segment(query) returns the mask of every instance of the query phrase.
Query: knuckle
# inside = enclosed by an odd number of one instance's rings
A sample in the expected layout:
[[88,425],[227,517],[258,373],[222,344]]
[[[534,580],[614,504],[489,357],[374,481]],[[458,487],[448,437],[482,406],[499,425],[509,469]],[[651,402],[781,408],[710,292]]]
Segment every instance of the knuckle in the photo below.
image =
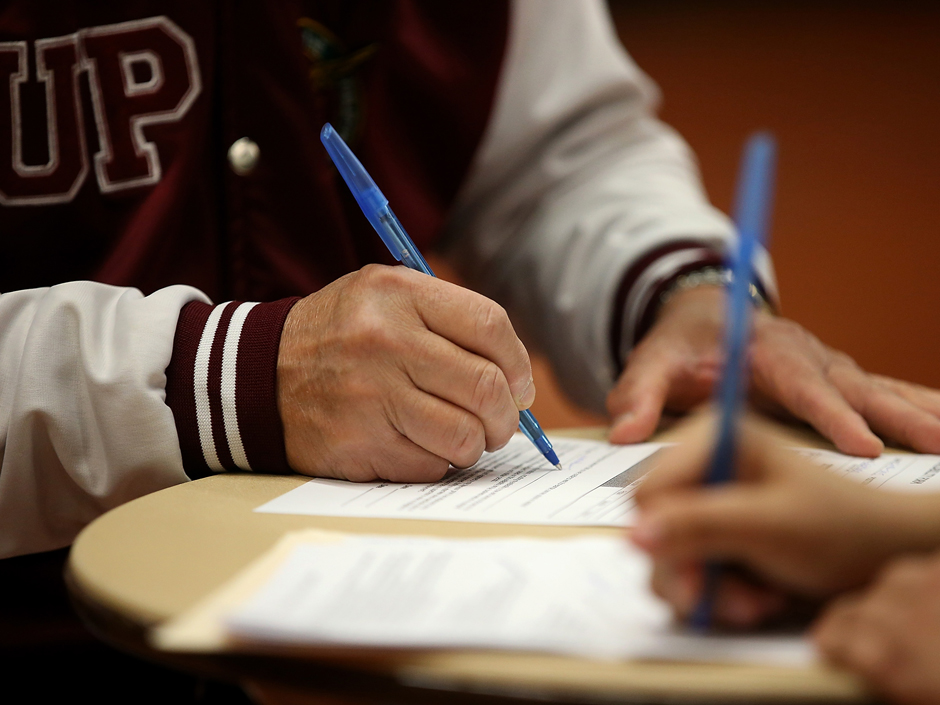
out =
[[378,284],[389,280],[391,268],[384,265],[376,264],[367,264],[359,270],[360,275],[362,280],[371,284]]
[[504,375],[498,366],[490,362],[483,362],[477,372],[475,387],[471,400],[472,410],[483,424],[485,430],[486,450],[495,450],[506,445],[514,434],[518,423],[518,415],[515,405],[511,402],[508,384]]
[[435,457],[426,461],[420,469],[420,481],[425,482],[434,482],[442,479],[446,474],[451,465],[448,460]]
[[363,305],[350,318],[347,323],[349,334],[357,351],[368,352],[378,350],[386,351],[396,349],[400,347],[399,333],[394,325],[390,325],[388,321],[375,306]]
[[806,384],[795,384],[792,388],[792,395],[794,411],[799,414],[810,420],[817,418],[819,414],[823,411],[824,407],[817,390],[813,386]]
[[753,369],[761,373],[766,370],[773,368],[774,363],[777,359],[781,351],[765,340],[755,340],[749,346],[750,363]]
[[852,389],[853,387],[864,390],[868,393],[875,393],[875,386],[869,375],[849,356],[841,352],[837,352],[832,354],[823,367],[825,376],[837,389]]
[[479,304],[474,319],[476,323],[476,333],[479,338],[487,340],[493,340],[505,334],[506,330],[511,328],[508,315],[503,307],[488,299],[483,299]]
[[485,448],[485,441],[482,427],[476,419],[468,414],[464,414],[451,428],[449,447],[450,451],[448,459],[457,467],[469,467],[478,461]]
[[475,374],[475,383],[471,401],[474,410],[488,416],[494,409],[498,409],[505,393],[508,388],[503,373],[493,362],[482,362]]
[[372,264],[367,264],[356,273],[356,284],[367,289],[373,289],[377,287],[383,275],[382,269],[380,265]]
[[411,279],[407,276],[405,268],[376,264],[368,264],[359,270],[359,284],[369,292],[377,292],[386,296],[405,290],[411,286]]
[[772,320],[773,328],[769,332],[768,338],[774,339],[778,344],[799,347],[815,351],[819,341],[806,329],[801,325],[793,320],[782,318],[775,318]]
[[508,444],[518,428],[519,418],[517,413],[512,409],[505,419],[500,419],[491,429],[487,429],[488,433],[486,450],[493,451],[501,448]]
[[412,362],[414,369],[422,369],[439,370],[442,365],[447,365],[449,361],[433,336],[424,335],[422,331],[410,331],[407,336],[402,336],[402,341],[405,348],[404,352]]

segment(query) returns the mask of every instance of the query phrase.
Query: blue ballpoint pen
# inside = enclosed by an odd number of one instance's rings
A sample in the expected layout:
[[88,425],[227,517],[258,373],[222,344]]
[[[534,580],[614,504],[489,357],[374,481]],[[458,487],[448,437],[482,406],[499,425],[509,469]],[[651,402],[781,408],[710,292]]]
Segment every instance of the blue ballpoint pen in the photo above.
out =
[[[321,141],[363,212],[396,260],[410,268],[431,276],[436,276],[389,207],[388,202],[371,177],[340,136],[330,124],[326,123],[321,130]],[[534,416],[529,410],[519,411],[519,428],[547,460],[559,470],[561,465],[556,453]]]
[[[760,246],[765,244],[772,192],[776,144],[768,133],[757,133],[748,140],[744,150],[736,197],[735,219],[739,235],[739,244],[731,265],[732,275],[729,291],[725,341],[727,354],[722,378],[717,391],[717,402],[720,412],[717,443],[705,482],[709,484],[728,482],[733,478],[735,459],[735,435],[747,385],[747,366],[746,353],[750,330],[752,308],[749,292],[754,276],[753,260]],[[690,627],[703,632],[710,627],[714,600],[722,570],[719,563],[708,563],[705,568],[703,591],[699,602],[689,618]]]

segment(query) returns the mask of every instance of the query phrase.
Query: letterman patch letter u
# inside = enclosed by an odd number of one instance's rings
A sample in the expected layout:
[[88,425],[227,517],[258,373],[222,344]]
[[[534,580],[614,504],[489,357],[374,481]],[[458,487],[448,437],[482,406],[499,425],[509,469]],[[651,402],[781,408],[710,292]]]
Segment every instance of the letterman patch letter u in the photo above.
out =
[[[193,39],[168,18],[162,16],[84,29],[67,36],[37,40],[34,44],[35,77],[29,77],[28,45],[25,41],[0,43],[0,204],[19,206],[70,202],[83,184],[92,162],[99,189],[105,193],[155,184],[163,177],[158,146],[146,138],[146,126],[180,121],[203,89]],[[79,80],[83,73],[87,75],[100,150],[90,159],[87,151]],[[24,145],[32,147],[28,156]]]

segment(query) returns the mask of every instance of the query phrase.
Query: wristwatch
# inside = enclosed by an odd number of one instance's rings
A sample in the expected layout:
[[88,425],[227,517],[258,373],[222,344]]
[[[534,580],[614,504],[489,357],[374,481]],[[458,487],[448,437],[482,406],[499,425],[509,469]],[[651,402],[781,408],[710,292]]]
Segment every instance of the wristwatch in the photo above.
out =
[[[729,268],[721,266],[708,266],[678,275],[669,286],[661,292],[658,303],[660,308],[676,295],[685,291],[703,286],[715,286],[726,287],[733,282],[733,273]],[[748,288],[749,297],[755,308],[773,313],[773,308],[756,285],[752,282]]]

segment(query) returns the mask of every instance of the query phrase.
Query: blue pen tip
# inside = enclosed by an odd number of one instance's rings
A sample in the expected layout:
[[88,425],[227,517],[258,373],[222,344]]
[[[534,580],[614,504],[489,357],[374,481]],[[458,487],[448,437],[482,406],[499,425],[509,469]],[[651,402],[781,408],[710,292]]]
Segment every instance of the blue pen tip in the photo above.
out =
[[561,469],[561,464],[559,459],[557,455],[551,447],[550,447],[543,453],[548,461],[553,464],[556,468]]

